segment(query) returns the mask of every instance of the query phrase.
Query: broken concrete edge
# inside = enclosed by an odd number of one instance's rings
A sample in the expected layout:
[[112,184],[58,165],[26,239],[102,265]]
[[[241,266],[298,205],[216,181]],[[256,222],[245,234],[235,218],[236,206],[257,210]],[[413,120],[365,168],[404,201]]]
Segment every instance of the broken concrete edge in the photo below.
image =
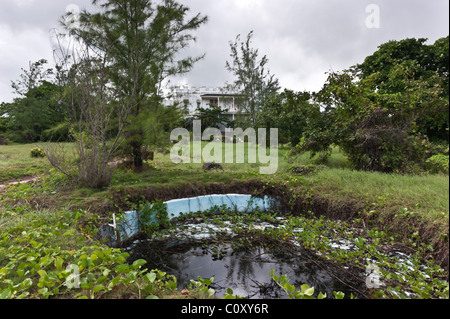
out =
[[[167,213],[170,220],[188,214],[205,212],[215,207],[225,207],[240,212],[263,211],[267,211],[274,207],[275,203],[274,199],[268,196],[264,196],[264,198],[256,197],[251,195],[233,194],[215,195],[207,195],[189,198],[175,199],[164,202],[167,208]],[[113,220],[112,224],[103,225],[99,230],[100,236],[108,246],[118,246],[122,243],[138,235],[142,232],[142,227],[139,216],[141,214],[137,211],[127,211],[122,214],[119,221],[116,221],[116,215],[113,213]],[[157,221],[155,219],[152,223]]]

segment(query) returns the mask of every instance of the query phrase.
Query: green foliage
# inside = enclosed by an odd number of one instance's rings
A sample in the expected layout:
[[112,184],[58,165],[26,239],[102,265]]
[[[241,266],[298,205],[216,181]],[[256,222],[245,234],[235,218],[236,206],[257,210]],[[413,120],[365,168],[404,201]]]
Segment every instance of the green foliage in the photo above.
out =
[[[376,260],[379,267],[384,285],[380,286],[375,293],[376,297],[387,298],[448,298],[448,283],[445,279],[444,270],[436,265],[431,261],[424,261],[422,256],[433,248],[426,244],[420,245],[408,243],[409,247],[417,247],[416,251],[408,256],[408,261],[395,257],[391,257],[379,247],[388,247],[395,244],[395,236],[375,228],[370,229],[360,236],[351,231],[352,227],[349,223],[328,221],[322,218],[297,218],[291,220],[292,225],[297,227],[301,226],[309,231],[300,232],[295,234],[296,240],[302,243],[305,247],[318,252],[327,258],[339,262],[352,264],[363,269],[367,267],[362,260]],[[331,243],[338,238],[339,242],[355,246],[351,249],[338,249]],[[417,240],[419,235],[413,232],[409,238],[412,243]],[[405,214],[412,215],[405,208],[398,216]],[[376,214],[376,211],[371,211],[367,214]],[[360,220],[355,220],[355,223],[360,223]],[[292,289],[288,285],[284,288]],[[410,292],[414,292],[413,297]]]
[[[291,285],[288,278],[284,275],[280,276],[274,274],[274,269],[270,273],[271,278],[283,289],[290,299],[325,299],[327,295],[320,292],[316,298],[314,298],[314,287],[310,287],[309,285],[305,284],[301,285],[300,290],[296,290],[295,286]],[[340,293],[337,295],[339,296],[342,294]],[[338,299],[343,299],[341,298],[335,298]]]
[[428,170],[433,173],[437,174],[438,173],[445,174],[449,175],[449,156],[447,155],[439,154],[437,155],[431,156],[430,158],[426,160],[426,165]]
[[191,279],[190,282],[191,283],[188,288],[189,289],[196,293],[197,298],[208,298],[212,297],[215,293],[215,290],[209,287],[214,280],[214,278],[212,277],[208,279],[204,279],[200,276],[198,276],[198,280],[195,280]]
[[[132,158],[139,157],[143,160],[148,159],[148,155],[158,149],[163,149],[167,148],[171,145],[170,140],[170,132],[175,128],[181,126],[181,112],[177,106],[165,106],[161,104],[152,104],[148,101],[142,101],[142,108],[138,115],[131,115],[127,127],[122,144],[118,151],[118,155],[124,155],[128,158]],[[139,167],[138,162],[133,162],[135,167]],[[131,132],[139,132],[142,134],[128,134]],[[135,148],[136,145],[140,145],[139,149]]]
[[385,43],[379,46],[377,51],[370,56],[366,57],[363,63],[356,65],[357,69],[360,71],[362,78],[367,78],[376,73],[380,73],[381,75],[377,82],[378,85],[382,85],[382,83],[388,80],[389,74],[394,67],[399,64],[410,61],[415,61],[420,67],[420,71],[416,73],[416,79],[422,78],[426,80],[436,74],[446,77],[444,85],[445,91],[444,95],[448,96],[449,40],[449,36],[438,39],[434,44],[426,45],[427,39],[423,38],[416,39],[410,38],[398,41],[393,40]]
[[[433,78],[437,76],[443,79],[441,85],[443,90],[440,94],[442,98],[449,99],[449,36],[438,39],[434,44],[426,45],[427,39],[420,38],[418,39],[410,38],[398,41],[390,41],[379,46],[378,50],[372,55],[367,57],[362,64],[355,66],[363,80],[371,77],[375,74],[379,75],[373,84],[378,87],[385,90],[390,93],[397,93],[399,86],[390,84],[386,85],[391,79],[391,72],[399,65],[407,63],[414,63],[417,65],[413,77],[415,81],[422,80],[425,82],[434,81]],[[438,113],[431,112],[418,121],[418,131],[428,136],[431,140],[448,141],[449,115],[447,108]],[[401,82],[397,83],[401,86]]]
[[233,295],[234,292],[233,291],[231,288],[227,288],[227,292],[224,294],[223,299],[244,299],[245,297],[237,295]]
[[[42,81],[38,86],[32,87],[22,96],[14,99],[13,103],[2,103],[0,107],[0,114],[4,113],[9,115],[9,119],[6,124],[5,133],[10,139],[16,142],[29,143],[36,142],[40,140],[48,140],[52,137],[49,130],[64,121],[65,111],[59,102],[61,95],[61,87],[47,81]],[[60,138],[68,138],[63,136],[57,136]]]
[[199,14],[188,18],[188,7],[173,0],[165,0],[160,2],[144,0],[130,0],[125,4],[120,0],[109,0],[104,2],[92,1],[100,9],[95,14],[85,11],[81,12],[79,22],[81,27],[74,29],[70,25],[66,28],[78,38],[101,51],[109,52],[111,68],[114,74],[113,79],[114,84],[122,88],[119,99],[127,100],[131,99],[132,109],[130,123],[134,124],[124,129],[129,151],[124,153],[132,158],[135,166],[140,169],[143,164],[144,146],[146,142],[145,137],[156,140],[161,135],[146,131],[148,122],[157,123],[156,132],[168,125],[172,125],[170,117],[161,116],[160,112],[162,99],[161,84],[167,77],[188,72],[203,56],[179,58],[179,53],[196,39],[191,33],[206,22],[207,18]]
[[31,157],[37,158],[41,157],[45,157],[45,153],[42,149],[38,147],[35,147],[31,149],[30,153]]
[[417,122],[429,114],[436,112],[441,112],[448,107],[448,100],[441,97],[441,80],[435,76],[426,81],[414,79],[418,66],[413,63],[396,65],[390,70],[388,79],[376,89],[374,84],[379,75],[375,74],[360,81],[352,71],[330,74],[327,82],[323,89],[318,95],[319,100],[326,105],[325,114],[330,120],[328,128],[323,127],[322,133],[316,136],[311,135],[303,140],[296,148],[296,152],[315,151],[318,147],[322,149],[333,144],[338,145],[344,151],[356,169],[360,169],[387,172],[397,171],[402,172],[410,171],[414,165],[423,166],[428,154],[432,151],[432,145],[428,143],[427,138],[417,134]]
[[[0,114],[8,114],[9,119],[7,122],[6,132],[9,138],[14,141],[27,143],[36,142],[42,139],[48,140],[54,136],[48,135],[48,130],[64,121],[65,117],[65,110],[62,102],[62,87],[51,81],[50,76],[54,73],[53,69],[43,69],[47,62],[44,58],[33,63],[30,62],[28,70],[22,69],[23,73],[20,76],[19,80],[12,82],[12,87],[19,96],[11,103],[2,103],[0,106]],[[64,138],[64,136],[58,136],[58,138]]]
[[33,222],[33,227],[26,230],[20,226],[7,232],[2,232],[0,239],[0,299],[41,298],[45,299],[54,297],[59,298],[119,298],[123,295],[133,294],[138,298],[152,298],[175,292],[177,287],[176,278],[158,270],[149,271],[142,268],[147,262],[141,259],[128,263],[129,254],[118,249],[92,244],[78,249],[60,248],[61,244],[64,240],[72,240],[83,233],[86,237],[91,230],[81,226],[87,222],[84,211],[76,211],[72,213],[66,213],[65,218],[57,223],[46,223],[38,219]]
[[162,228],[166,228],[170,226],[170,219],[168,215],[167,209],[167,205],[161,200],[156,200],[151,203],[147,201],[143,203],[138,206],[138,210],[140,214],[139,220],[141,228],[147,235],[151,235],[153,232]]
[[209,108],[200,108],[202,107],[197,108],[198,114],[195,119],[201,120],[202,127],[206,129],[207,128],[221,128],[218,126],[222,125],[226,127],[232,127],[232,121],[222,116],[223,112],[224,112],[220,106],[214,104],[209,106]]
[[259,54],[258,50],[251,47],[253,35],[253,31],[250,31],[245,42],[240,42],[240,35],[237,36],[235,42],[230,42],[231,55],[232,61],[226,61],[226,69],[232,73],[236,78],[231,87],[240,94],[239,104],[240,110],[245,116],[239,119],[238,125],[242,127],[255,127],[257,122],[257,117],[260,112],[262,107],[272,94],[276,93],[279,89],[279,81],[265,68],[268,61],[267,56],[264,56],[260,59],[258,58]]
[[305,135],[313,134],[315,128],[323,125],[319,106],[311,101],[312,95],[308,92],[296,92],[285,89],[281,94],[273,94],[266,102],[263,107],[258,119],[258,124],[262,127],[279,129],[279,143],[289,143],[293,146],[297,145]]
[[311,124],[302,132],[301,138],[292,151],[293,155],[311,152],[311,156],[321,153],[326,156],[334,145],[343,150],[355,168],[373,171],[411,173],[426,169],[426,159],[439,153],[437,147],[429,141],[448,141],[448,37],[437,40],[434,45],[425,45],[426,39],[408,39],[400,41],[391,41],[380,46],[378,50],[362,63],[342,72],[334,72],[330,74],[321,91],[314,95],[315,100],[321,107],[320,117],[307,113],[305,122]]

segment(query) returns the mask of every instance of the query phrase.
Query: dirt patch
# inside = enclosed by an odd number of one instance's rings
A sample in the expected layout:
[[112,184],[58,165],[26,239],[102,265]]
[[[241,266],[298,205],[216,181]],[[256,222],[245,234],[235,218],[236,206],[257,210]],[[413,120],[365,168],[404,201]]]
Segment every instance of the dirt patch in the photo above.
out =
[[38,178],[37,176],[26,176],[19,179],[14,179],[0,182],[0,191],[9,185],[13,185],[25,183],[35,182],[39,179]]

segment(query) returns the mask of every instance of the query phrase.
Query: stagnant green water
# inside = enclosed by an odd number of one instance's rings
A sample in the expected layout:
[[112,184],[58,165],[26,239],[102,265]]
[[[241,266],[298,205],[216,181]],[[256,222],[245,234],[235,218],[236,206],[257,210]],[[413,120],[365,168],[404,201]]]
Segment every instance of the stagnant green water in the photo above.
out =
[[[282,245],[278,242],[256,238],[252,240],[251,236],[242,236],[231,233],[231,228],[205,223],[184,225],[183,230],[179,230],[166,237],[152,240],[144,240],[136,242],[128,249],[131,255],[130,261],[141,258],[147,261],[146,268],[162,270],[176,277],[179,290],[189,287],[191,279],[215,277],[211,286],[216,292],[215,296],[222,297],[226,292],[227,288],[231,288],[234,294],[248,298],[260,299],[267,298],[274,299],[287,298],[286,293],[270,278],[270,271],[274,270],[276,275],[286,275],[297,289],[304,284],[314,287],[316,297],[319,292],[326,293],[328,297],[333,297],[333,291],[339,291],[344,292],[346,297],[354,296],[361,299],[366,297],[367,290],[364,274],[333,264],[309,251],[302,249],[300,245]],[[274,227],[268,223],[262,223],[259,227]]]
[[148,261],[147,268],[162,270],[177,277],[179,289],[188,288],[191,279],[215,277],[211,286],[216,292],[216,296],[221,297],[225,293],[227,288],[232,288],[235,294],[249,298],[286,298],[287,296],[270,277],[270,271],[275,269],[275,274],[288,276],[291,284],[298,288],[305,283],[315,288],[315,291],[325,293],[329,296],[333,296],[333,291],[343,291],[348,297],[352,294],[359,298],[364,298],[365,287],[360,277],[356,277],[345,270],[327,263],[308,253],[285,247],[278,247],[271,245],[263,245],[258,244],[235,248],[232,243],[221,244],[214,241],[176,243],[170,240],[150,243],[141,243],[134,247],[134,258],[142,258]]

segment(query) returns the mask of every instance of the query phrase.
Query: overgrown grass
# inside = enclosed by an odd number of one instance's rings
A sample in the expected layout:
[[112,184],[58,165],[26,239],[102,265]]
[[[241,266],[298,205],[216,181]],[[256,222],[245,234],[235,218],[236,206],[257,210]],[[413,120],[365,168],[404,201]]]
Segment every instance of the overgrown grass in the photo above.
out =
[[[448,176],[434,174],[412,175],[389,174],[374,172],[357,171],[352,169],[350,164],[342,152],[335,148],[327,162],[321,163],[307,153],[292,159],[287,156],[289,148],[281,147],[279,151],[279,167],[277,173],[273,175],[260,175],[258,171],[261,164],[223,164],[224,171],[214,172],[211,176],[201,171],[201,164],[175,164],[171,163],[168,155],[158,154],[155,159],[156,165],[176,169],[175,174],[168,169],[166,180],[175,181],[179,175],[183,180],[192,178],[207,181],[214,179],[220,182],[228,182],[232,179],[248,178],[255,177],[268,180],[285,181],[294,176],[302,178],[302,185],[305,185],[316,194],[321,196],[342,199],[361,199],[369,203],[383,204],[393,209],[407,207],[432,217],[441,217],[442,213],[448,217],[449,207],[449,180]],[[292,173],[291,168],[300,166],[314,166],[318,168],[313,173],[302,175]],[[158,182],[158,177],[156,172],[153,181],[150,175],[150,181]],[[142,181],[146,181],[145,174],[141,175]]]
[[[335,147],[327,163],[319,164],[307,154],[292,159],[287,157],[288,148],[280,147],[279,152],[279,165],[277,173],[273,175],[263,175],[259,174],[260,163],[246,163],[222,164],[224,170],[210,171],[202,171],[202,164],[192,163],[173,164],[168,154],[156,153],[154,161],[146,163],[148,168],[138,174],[130,169],[119,169],[115,172],[110,189],[127,186],[142,187],[154,186],[175,187],[188,183],[207,183],[211,182],[226,183],[251,179],[259,179],[280,182],[285,182],[295,177],[299,179],[301,186],[308,188],[311,192],[319,196],[343,200],[347,199],[356,200],[361,200],[391,209],[396,210],[406,207],[431,218],[448,218],[449,206],[449,180],[447,176],[433,174],[415,175],[405,175],[358,171],[352,170],[344,155]],[[48,173],[50,166],[45,158],[32,158],[29,153],[33,145],[14,145],[0,146],[0,181],[22,178],[26,176]],[[99,190],[81,189],[73,186],[69,193],[73,192],[76,197],[84,198],[103,194],[107,189]],[[310,173],[302,174],[292,173],[291,168],[300,166],[312,166],[321,168]],[[70,143],[63,146],[69,149]],[[221,145],[224,152],[225,146]]]
[[[0,258],[0,269],[6,267],[14,254],[10,247],[18,247],[28,240],[27,234],[34,233],[38,228],[39,242],[45,247],[68,252],[81,251],[86,247],[98,245],[93,239],[96,225],[105,221],[109,214],[100,217],[86,211],[76,224],[70,222],[74,212],[72,205],[84,207],[110,199],[110,193],[119,189],[130,186],[134,189],[179,187],[186,184],[231,183],[235,181],[258,180],[286,185],[332,201],[360,201],[370,209],[380,219],[399,216],[392,225],[414,235],[418,227],[415,223],[437,225],[431,227],[436,233],[431,235],[432,240],[448,237],[449,203],[449,180],[447,176],[433,174],[409,175],[387,174],[352,170],[344,155],[338,149],[334,149],[327,163],[320,163],[306,154],[293,159],[287,157],[288,148],[281,147],[279,151],[279,168],[275,175],[259,175],[260,163],[223,164],[224,171],[204,171],[201,164],[187,163],[175,164],[171,162],[168,154],[156,153],[154,161],[147,161],[145,170],[138,173],[130,169],[122,168],[116,170],[111,185],[105,189],[96,190],[78,187],[51,168],[45,158],[31,158],[30,151],[35,144],[0,146],[0,184],[10,180],[38,174],[43,176],[42,180],[34,184],[11,185],[0,189],[0,218],[1,248],[8,253]],[[305,167],[309,170],[292,172],[295,167]],[[45,201],[45,208],[38,205]],[[69,148],[70,143],[63,146]]]
[[17,145],[0,145],[0,182],[19,178],[27,176],[32,176],[46,172],[50,166],[48,162],[45,158],[32,158],[30,155],[31,149],[37,145],[33,144],[27,144],[21,145],[15,144]]
[[408,207],[431,217],[436,217],[436,214],[447,213],[448,217],[449,203],[449,181],[448,176],[428,175],[416,176],[418,175],[399,175],[370,172],[365,172],[355,171],[348,169],[341,169],[331,168],[322,170],[306,179],[308,183],[319,195],[347,198],[363,198],[369,203],[387,206],[391,209],[396,209],[404,207]]
[[[263,175],[259,174],[260,163],[246,163],[222,164],[224,170],[206,171],[202,170],[202,164],[194,163],[184,163],[176,164],[171,161],[169,154],[156,153],[153,162],[147,161],[147,168],[139,173],[123,168],[116,170],[110,187],[102,190],[93,190],[84,188],[74,187],[65,190],[64,195],[68,200],[80,200],[105,196],[110,190],[130,186],[134,188],[155,187],[178,187],[184,184],[203,184],[213,182],[229,184],[234,181],[242,181],[250,179],[256,179],[283,183],[296,178],[300,187],[306,188],[314,195],[341,201],[352,200],[364,201],[368,205],[380,207],[384,210],[397,211],[406,208],[422,215],[430,220],[448,222],[449,204],[449,177],[435,174],[411,175],[388,174],[373,172],[367,172],[352,170],[344,154],[335,148],[326,164],[318,163],[307,154],[294,158],[287,157],[288,147],[279,147],[279,165],[277,173],[273,175]],[[29,153],[33,145],[16,145],[0,146],[0,181],[8,180],[38,174],[48,173],[50,166],[45,158],[32,158]],[[293,173],[291,169],[298,166],[319,168],[304,174]],[[69,148],[71,144],[64,144],[63,147]],[[225,147],[222,143],[222,150],[225,151]]]

